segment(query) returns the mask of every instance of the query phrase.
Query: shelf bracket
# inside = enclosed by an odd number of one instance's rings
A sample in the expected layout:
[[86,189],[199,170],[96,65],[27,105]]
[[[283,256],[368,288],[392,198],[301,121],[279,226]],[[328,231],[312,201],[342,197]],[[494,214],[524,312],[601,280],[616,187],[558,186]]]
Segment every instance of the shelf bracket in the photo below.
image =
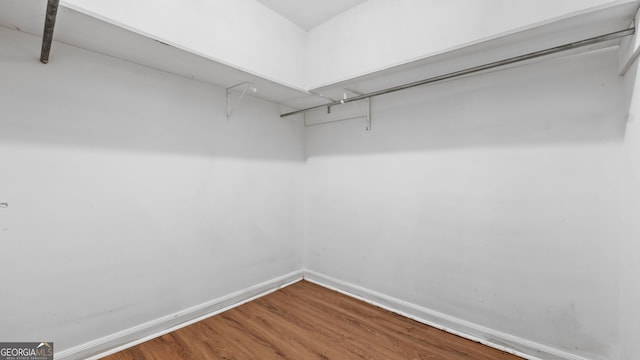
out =
[[[257,89],[253,82],[243,82],[236,85],[230,87],[226,89],[226,113],[227,119],[229,119],[234,110],[235,110],[247,92],[256,93]],[[234,95],[237,94],[237,99],[234,100]]]
[[[365,98],[360,102],[353,102],[358,109],[359,112],[361,113],[365,120],[365,130],[370,132],[372,128],[371,113],[371,98]],[[356,96],[362,96],[363,93],[350,89],[345,89],[347,92]],[[347,94],[345,94],[345,98],[347,98]],[[360,104],[360,103],[362,103],[362,108]]]
[[349,98],[355,96],[361,96],[362,94],[354,90],[344,89],[342,100],[332,100],[338,104],[343,104],[350,103],[346,106],[336,106],[332,103],[328,105],[323,109],[318,108],[315,110],[304,112],[304,123],[306,127],[341,121],[361,119],[365,119],[365,130],[369,132],[372,128],[371,113],[371,98],[366,98],[355,101],[349,101]]

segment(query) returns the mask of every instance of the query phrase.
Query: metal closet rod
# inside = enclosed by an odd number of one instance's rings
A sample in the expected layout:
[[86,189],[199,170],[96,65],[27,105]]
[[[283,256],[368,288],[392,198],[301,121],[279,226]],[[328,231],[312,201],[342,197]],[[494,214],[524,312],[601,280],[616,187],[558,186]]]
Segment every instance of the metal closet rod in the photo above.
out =
[[545,56],[561,52],[579,48],[632,35],[635,33],[635,27],[626,29],[587,39],[547,49],[509,58],[469,68],[438,76],[376,91],[369,93],[358,95],[344,99],[281,114],[281,117],[286,117],[302,113],[311,110],[325,107],[329,108],[350,102],[362,100],[415,87],[455,78],[483,71]]

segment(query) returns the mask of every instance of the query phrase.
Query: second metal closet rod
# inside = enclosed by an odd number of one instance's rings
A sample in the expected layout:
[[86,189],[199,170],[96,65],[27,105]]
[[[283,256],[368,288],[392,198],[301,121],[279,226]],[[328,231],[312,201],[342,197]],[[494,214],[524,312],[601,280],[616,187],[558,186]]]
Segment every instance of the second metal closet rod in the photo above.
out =
[[599,36],[555,47],[530,53],[462,70],[434,77],[364,94],[355,96],[341,100],[281,114],[281,117],[285,117],[303,113],[310,110],[326,107],[328,108],[350,102],[362,100],[398,91],[454,78],[471,74],[532,59],[599,43],[613,40],[632,35],[635,33],[635,28],[631,28],[622,30]]

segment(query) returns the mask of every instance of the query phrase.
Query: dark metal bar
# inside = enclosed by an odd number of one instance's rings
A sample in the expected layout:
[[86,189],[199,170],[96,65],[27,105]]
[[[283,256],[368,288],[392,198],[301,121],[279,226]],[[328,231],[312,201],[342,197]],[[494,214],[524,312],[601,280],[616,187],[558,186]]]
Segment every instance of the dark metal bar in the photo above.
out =
[[516,63],[583,47],[632,35],[635,33],[635,28],[631,28],[622,30],[599,36],[555,47],[530,53],[501,60],[430,78],[409,83],[377,91],[323,104],[282,114],[281,117],[286,117],[306,112],[310,110],[327,107],[328,108],[347,103],[366,99],[411,88],[468,75],[479,72]]
[[45,22],[44,26],[42,47],[40,61],[45,64],[48,63],[50,51],[53,39],[53,35],[59,2],[59,0],[48,0]]

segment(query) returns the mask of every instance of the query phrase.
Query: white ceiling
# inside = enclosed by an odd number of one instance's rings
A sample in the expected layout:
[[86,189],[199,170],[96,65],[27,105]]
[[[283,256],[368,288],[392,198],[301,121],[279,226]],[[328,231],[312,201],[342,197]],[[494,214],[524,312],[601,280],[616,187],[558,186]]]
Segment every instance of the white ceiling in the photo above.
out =
[[256,0],[275,12],[283,16],[303,29],[307,31],[337,15],[355,6],[368,1],[366,0]]

